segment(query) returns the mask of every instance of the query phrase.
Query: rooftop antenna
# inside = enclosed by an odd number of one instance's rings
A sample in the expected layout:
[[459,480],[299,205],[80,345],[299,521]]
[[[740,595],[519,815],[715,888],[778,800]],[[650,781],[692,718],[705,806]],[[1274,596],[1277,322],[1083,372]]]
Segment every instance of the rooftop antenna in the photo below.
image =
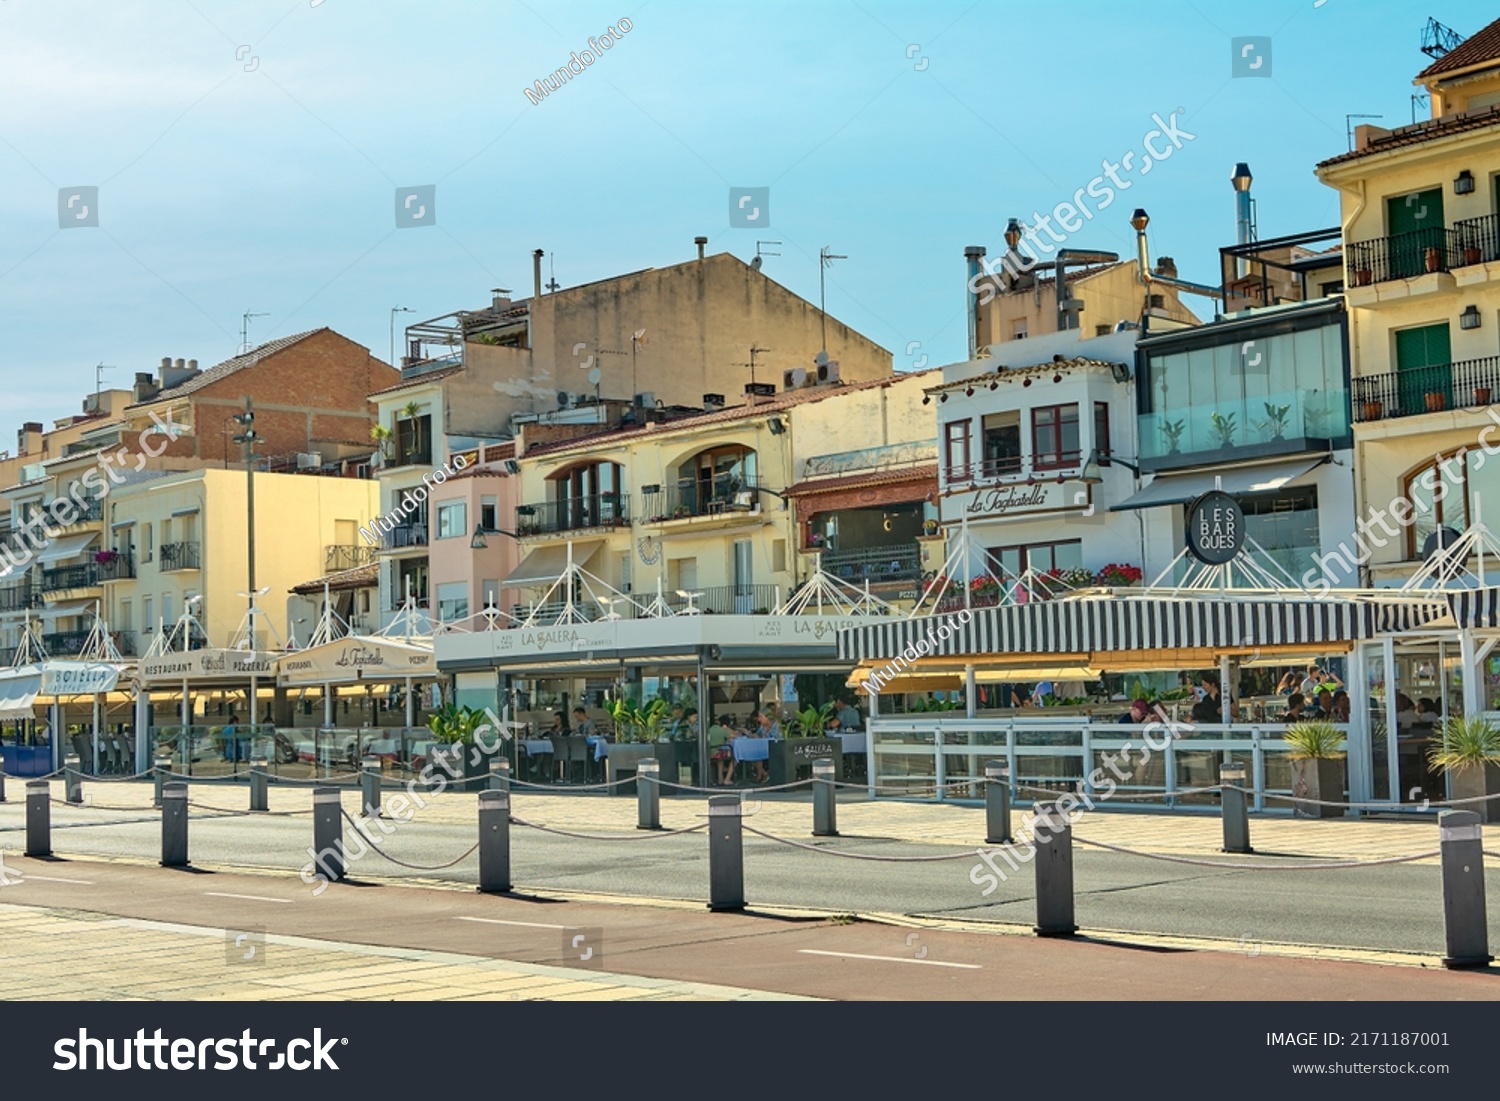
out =
[[1418,107],[1426,107],[1430,101],[1430,97],[1425,93],[1412,93],[1411,100],[1412,124],[1414,125],[1418,122],[1417,115]]
[[745,362],[733,364],[731,366],[748,367],[750,371],[750,381],[753,386],[755,382],[755,358],[757,354],[765,353],[772,350],[760,347],[752,343],[752,345],[749,351],[750,357],[749,362]]
[[1434,59],[1439,59],[1465,41],[1465,36],[1439,22],[1434,18],[1430,17],[1422,32],[1421,52]]
[[102,400],[102,374],[104,371],[116,369],[113,365],[107,365],[101,362],[95,366],[96,380],[96,384],[94,409],[94,413],[97,414],[101,412]]
[[827,318],[826,311],[826,298],[825,275],[827,269],[833,261],[847,259],[845,255],[832,254],[826,245],[820,250],[820,306],[822,333],[822,351],[827,352],[826,325]]
[[752,268],[757,271],[761,270],[763,263],[763,257],[768,256],[780,256],[780,252],[763,251],[761,246],[766,245],[780,245],[784,242],[776,241],[758,241],[756,243],[756,254],[751,263]]
[[555,278],[555,263],[553,255],[549,253],[549,282],[544,286],[548,291],[554,293],[561,288]]
[[250,351],[251,346],[248,337],[251,319],[258,317],[270,316],[269,313],[262,313],[246,311],[242,316],[242,327],[240,333],[240,344],[237,354],[244,354]]
[[1383,118],[1383,115],[1354,113],[1355,114],[1346,114],[1346,137],[1349,152],[1354,151],[1354,142],[1353,125],[1352,120],[1357,119],[1376,119]]

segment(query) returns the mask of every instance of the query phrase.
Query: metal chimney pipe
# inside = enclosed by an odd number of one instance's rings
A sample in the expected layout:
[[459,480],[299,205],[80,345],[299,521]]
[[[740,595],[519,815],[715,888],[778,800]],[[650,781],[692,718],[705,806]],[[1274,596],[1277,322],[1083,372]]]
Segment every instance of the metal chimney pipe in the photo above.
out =
[[[1246,245],[1252,242],[1254,238],[1252,204],[1250,189],[1253,177],[1246,162],[1238,162],[1230,181],[1235,191],[1237,239],[1237,244]],[[1248,261],[1243,257],[1237,257],[1235,266],[1237,278],[1244,278],[1248,271]]]
[[972,360],[977,358],[978,346],[977,292],[976,285],[981,268],[981,262],[986,254],[984,246],[967,246],[964,252],[967,269],[966,294],[967,298],[968,332],[968,358]]
[[697,260],[702,261],[705,257],[705,247],[708,241],[707,236],[698,236],[693,239],[697,247]]
[[534,250],[533,254],[533,302],[539,300],[542,294],[542,262],[544,251],[539,248]]
[[1144,284],[1149,284],[1151,280],[1148,245],[1146,230],[1150,220],[1146,211],[1138,207],[1133,213],[1129,223],[1136,230],[1137,238],[1137,251],[1138,281]]

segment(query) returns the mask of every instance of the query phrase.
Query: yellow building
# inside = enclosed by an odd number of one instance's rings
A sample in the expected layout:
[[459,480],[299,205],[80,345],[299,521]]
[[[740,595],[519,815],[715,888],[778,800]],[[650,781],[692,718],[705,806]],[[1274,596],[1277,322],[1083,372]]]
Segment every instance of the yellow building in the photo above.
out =
[[[1361,514],[1372,515],[1404,500],[1413,520],[1394,537],[1372,537],[1368,570],[1377,584],[1408,576],[1438,527],[1463,531],[1475,518],[1481,496],[1500,501],[1500,466],[1482,448],[1500,417],[1500,137],[1500,24],[1499,20],[1433,63],[1415,79],[1431,98],[1432,119],[1392,130],[1363,125],[1356,131],[1356,149],[1320,163],[1316,174],[1341,197],[1352,369],[1355,463]],[[1493,527],[1500,517],[1493,511],[1486,518]]]

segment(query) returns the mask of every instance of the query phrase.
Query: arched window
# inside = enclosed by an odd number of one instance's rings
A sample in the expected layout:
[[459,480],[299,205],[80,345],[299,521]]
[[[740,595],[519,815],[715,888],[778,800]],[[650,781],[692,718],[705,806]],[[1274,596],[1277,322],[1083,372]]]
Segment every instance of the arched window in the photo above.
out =
[[560,531],[612,525],[627,518],[627,499],[623,489],[623,471],[620,464],[611,462],[592,462],[571,467],[551,475],[546,514],[540,521],[543,531]]
[[703,450],[678,466],[678,507],[690,514],[701,514],[720,504],[732,502],[737,494],[758,484],[757,455],[753,449],[736,443]]
[[1472,522],[1475,497],[1500,502],[1500,456],[1491,456],[1483,449],[1461,449],[1455,453],[1435,458],[1410,472],[1404,480],[1403,491],[1412,508],[1406,548],[1408,558],[1418,557],[1427,538],[1441,526],[1463,532]]

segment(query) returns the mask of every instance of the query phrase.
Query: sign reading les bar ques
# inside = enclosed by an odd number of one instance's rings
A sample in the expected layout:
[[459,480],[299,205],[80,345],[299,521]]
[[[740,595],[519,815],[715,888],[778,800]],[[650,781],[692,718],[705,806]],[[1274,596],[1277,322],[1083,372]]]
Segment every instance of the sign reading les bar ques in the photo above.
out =
[[1209,491],[1193,502],[1189,509],[1186,530],[1188,550],[1200,561],[1209,565],[1222,565],[1232,560],[1243,550],[1246,536],[1245,518],[1242,510],[1233,497],[1221,491]]

